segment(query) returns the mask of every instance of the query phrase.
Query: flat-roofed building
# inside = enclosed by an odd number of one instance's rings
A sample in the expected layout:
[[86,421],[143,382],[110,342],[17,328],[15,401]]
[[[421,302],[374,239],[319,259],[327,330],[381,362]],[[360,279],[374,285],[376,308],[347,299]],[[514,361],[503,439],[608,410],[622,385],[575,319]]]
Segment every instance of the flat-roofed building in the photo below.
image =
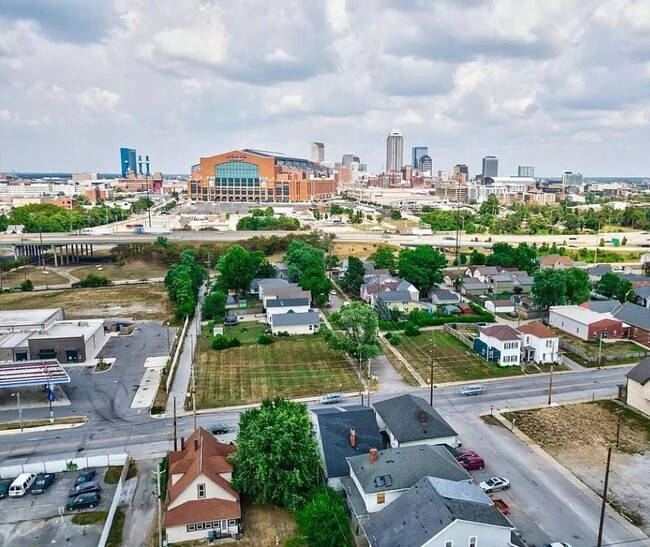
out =
[[0,332],[33,331],[42,330],[46,329],[56,321],[64,320],[64,314],[62,308],[53,308],[51,309],[15,310],[7,311],[0,311]]

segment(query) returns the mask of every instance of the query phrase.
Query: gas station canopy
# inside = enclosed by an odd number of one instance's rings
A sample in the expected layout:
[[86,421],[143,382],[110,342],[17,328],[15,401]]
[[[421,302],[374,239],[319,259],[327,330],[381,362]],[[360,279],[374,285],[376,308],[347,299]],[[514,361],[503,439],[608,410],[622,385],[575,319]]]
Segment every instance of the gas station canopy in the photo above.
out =
[[69,383],[71,379],[57,359],[51,360],[21,361],[0,363],[0,388],[10,388]]

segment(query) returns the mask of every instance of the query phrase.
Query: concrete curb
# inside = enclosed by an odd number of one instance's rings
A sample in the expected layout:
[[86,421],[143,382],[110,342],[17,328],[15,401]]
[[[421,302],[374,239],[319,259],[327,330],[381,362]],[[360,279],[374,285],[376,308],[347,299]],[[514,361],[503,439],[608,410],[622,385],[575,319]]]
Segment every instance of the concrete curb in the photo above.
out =
[[56,424],[56,423],[44,426],[30,427],[25,427],[23,432],[18,429],[6,430],[0,431],[0,436],[7,435],[11,435],[35,432],[53,431],[56,430],[70,429],[85,425],[89,422],[89,418],[86,416],[84,422],[75,423],[69,424]]

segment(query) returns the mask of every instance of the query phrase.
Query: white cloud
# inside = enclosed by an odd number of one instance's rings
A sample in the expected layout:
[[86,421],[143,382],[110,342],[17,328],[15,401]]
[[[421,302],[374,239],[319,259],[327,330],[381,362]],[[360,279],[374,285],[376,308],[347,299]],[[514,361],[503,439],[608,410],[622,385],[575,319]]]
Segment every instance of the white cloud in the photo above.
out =
[[270,62],[294,62],[298,59],[281,48],[276,48],[273,52],[267,53],[264,57],[265,61]]
[[92,86],[78,94],[78,99],[82,107],[93,113],[100,113],[100,114],[113,112],[120,102],[121,98],[119,94],[111,91]]

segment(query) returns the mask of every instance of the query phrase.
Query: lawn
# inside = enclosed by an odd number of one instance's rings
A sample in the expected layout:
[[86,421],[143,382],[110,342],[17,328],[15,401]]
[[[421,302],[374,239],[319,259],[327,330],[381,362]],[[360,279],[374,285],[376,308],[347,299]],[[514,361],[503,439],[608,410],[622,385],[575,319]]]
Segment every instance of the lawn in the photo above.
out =
[[26,266],[6,272],[2,271],[2,288],[12,288],[20,285],[26,279],[31,280],[34,286],[38,287],[47,285],[61,285],[69,283],[69,279],[59,275],[50,267],[47,268],[48,274],[43,274],[43,267]]
[[586,341],[569,335],[564,332],[557,329],[553,329],[562,339],[584,351],[591,359],[587,360],[573,352],[565,351],[566,356],[585,367],[594,367],[599,365],[598,360],[599,351],[602,357],[600,366],[616,365],[621,364],[635,363],[640,361],[643,357],[628,357],[616,358],[616,356],[632,353],[647,352],[647,348],[629,340],[605,341],[601,344],[599,341],[595,340]]
[[163,284],[153,284],[151,285],[132,285],[79,289],[62,289],[45,291],[8,293],[0,294],[0,309],[7,310],[50,308],[63,307],[67,319],[82,318],[131,318],[135,320],[166,320],[173,312],[173,306],[169,305]]
[[438,383],[518,375],[524,374],[518,366],[508,367],[501,367],[495,364],[486,362],[475,354],[465,345],[442,330],[424,331],[418,336],[413,337],[403,336],[402,342],[396,348],[426,381],[430,375],[430,368],[432,332],[435,332],[434,377],[434,383]]
[[358,391],[359,385],[357,377],[341,352],[330,350],[320,335],[311,335],[274,338],[275,342],[271,345],[245,344],[239,347],[219,351],[209,350],[209,337],[204,335],[200,339],[197,354],[196,382],[197,386],[197,408],[212,408],[258,402],[267,397],[279,396],[293,398],[312,395],[316,396],[335,391]]
[[122,265],[115,263],[107,263],[96,266],[87,266],[76,268],[70,271],[71,275],[81,280],[90,274],[101,276],[113,281],[118,280],[131,280],[155,278],[164,278],[168,270],[167,266],[154,263],[145,262],[144,261],[129,261]]
[[245,322],[241,322],[235,326],[224,326],[224,335],[230,338],[238,338],[242,344],[253,344],[257,343],[258,339],[269,327],[261,323],[254,321],[247,321]]

